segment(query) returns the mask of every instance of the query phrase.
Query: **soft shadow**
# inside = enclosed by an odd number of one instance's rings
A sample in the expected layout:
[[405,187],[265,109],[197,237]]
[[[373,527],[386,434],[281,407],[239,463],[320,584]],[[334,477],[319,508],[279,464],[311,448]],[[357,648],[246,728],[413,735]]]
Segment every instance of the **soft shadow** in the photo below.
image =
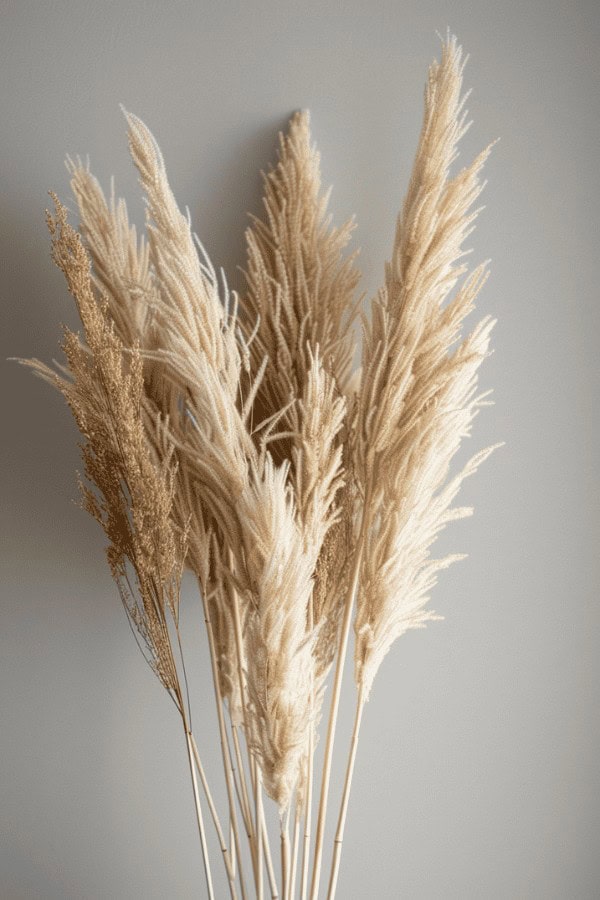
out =
[[244,277],[240,269],[245,263],[245,229],[250,223],[249,214],[262,215],[262,184],[261,171],[266,171],[277,159],[278,131],[286,131],[293,109],[288,116],[274,117],[252,132],[243,134],[237,131],[225,142],[226,149],[210,179],[211,187],[210,193],[205,192],[193,213],[194,226],[216,269],[223,268],[230,288],[241,292],[244,286]]

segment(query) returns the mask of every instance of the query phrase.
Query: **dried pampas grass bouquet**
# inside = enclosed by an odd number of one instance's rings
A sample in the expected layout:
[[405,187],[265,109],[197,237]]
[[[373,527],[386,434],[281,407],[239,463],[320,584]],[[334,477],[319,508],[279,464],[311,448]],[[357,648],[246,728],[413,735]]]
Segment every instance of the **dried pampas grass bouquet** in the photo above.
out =
[[[80,219],[77,232],[57,196],[47,218],[54,262],[62,271],[81,318],[82,333],[64,330],[65,364],[53,369],[36,360],[23,361],[63,393],[83,437],[82,503],[106,532],[108,562],[139,648],[176,708],[183,727],[208,897],[216,896],[211,869],[223,865],[231,898],[334,898],[362,715],[383,659],[398,636],[437,617],[426,606],[438,572],[460,557],[431,558],[430,547],[447,523],[472,514],[470,508],[453,505],[460,487],[495,448],[480,450],[455,474],[450,465],[490,392],[478,393],[478,370],[488,353],[493,320],[487,315],[465,336],[461,330],[487,277],[486,263],[468,271],[463,244],[473,227],[487,148],[455,175],[450,172],[467,125],[462,86],[464,59],[455,38],[448,35],[428,73],[421,138],[381,286],[362,318],[362,359],[356,369],[361,300],[354,254],[346,252],[354,223],[332,226],[306,112],[295,114],[280,141],[278,162],[264,177],[264,213],[247,228],[246,287],[241,297],[227,291],[172,194],[160,148],[144,123],[126,111],[129,147],[146,200],[146,234],[138,237],[123,200],[107,199],[87,165],[67,160]],[[196,578],[210,653],[227,808],[218,810],[192,726],[180,623],[180,585],[186,568]],[[349,746],[333,748],[348,644],[353,645],[356,718]],[[334,764],[346,775],[332,811],[329,787]],[[326,816],[338,818],[332,847],[325,843]],[[206,842],[213,827],[221,857],[212,859]],[[314,756],[322,724],[322,765]]]

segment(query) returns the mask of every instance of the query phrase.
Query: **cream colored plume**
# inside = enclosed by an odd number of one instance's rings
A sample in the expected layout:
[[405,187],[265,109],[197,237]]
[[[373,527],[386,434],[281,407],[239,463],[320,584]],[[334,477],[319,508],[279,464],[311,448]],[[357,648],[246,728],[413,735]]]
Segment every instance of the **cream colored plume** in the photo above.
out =
[[[354,296],[360,275],[354,264],[356,253],[343,257],[354,226],[352,219],[338,229],[332,226],[327,210],[330,192],[321,192],[320,157],[311,141],[309,113],[303,110],[292,117],[287,135],[280,134],[279,161],[264,177],[264,220],[253,216],[253,223],[246,233],[248,255],[247,270],[247,288],[243,307],[248,312],[246,332],[256,334],[251,347],[253,372],[257,371],[266,355],[270,363],[257,395],[255,421],[277,412],[303,393],[311,365],[311,355],[318,346],[324,370],[334,379],[340,393],[344,391],[349,379],[356,346],[352,328],[358,302]],[[293,406],[288,417],[293,426],[297,423],[297,414]]]
[[[289,471],[296,502],[298,523],[306,550],[313,559],[314,585],[307,612],[306,633],[314,648],[313,719],[318,720],[325,680],[335,652],[345,587],[345,563],[350,547],[352,486],[344,465],[348,458],[347,394],[356,343],[353,327],[358,301],[355,295],[359,274],[354,263],[355,254],[343,256],[354,225],[351,220],[337,230],[326,213],[330,193],[321,191],[320,157],[311,140],[309,114],[305,111],[294,114],[287,135],[280,134],[278,164],[264,176],[264,219],[255,218],[247,233],[247,290],[243,300],[252,372],[257,373],[265,356],[270,360],[255,395],[252,415],[255,423],[285,414],[284,434],[275,435],[271,447],[275,460],[289,459],[292,464]],[[301,781],[305,786],[307,775],[303,770]]]
[[459,278],[465,273],[463,243],[477,214],[470,209],[482,190],[479,174],[489,148],[453,178],[449,172],[457,154],[457,145],[467,128],[461,92],[463,65],[461,50],[453,37],[443,45],[441,61],[431,64],[426,92],[424,121],[408,192],[398,221],[391,263],[386,266],[385,285],[372,305],[370,322],[366,321],[358,415],[357,469],[365,496],[365,546],[357,601],[355,661],[357,681],[367,697],[378,667],[394,640],[409,628],[422,626],[433,614],[424,608],[438,572],[459,556],[431,561],[428,550],[439,532],[450,519],[470,514],[471,510],[449,508],[461,482],[494,448],[476,455],[457,477],[447,482],[450,464],[486,395],[477,395],[477,370],[487,354],[493,320],[486,318],[456,347],[462,323],[485,280],[485,266],[479,266],[451,296]]
[[[213,544],[218,578],[207,584],[207,596],[215,602],[213,619],[224,692],[239,707],[239,688],[249,693],[250,705],[247,714],[253,734],[247,736],[261,763],[266,790],[280,805],[287,804],[297,774],[299,753],[304,749],[311,720],[301,705],[309,706],[311,640],[307,640],[306,625],[316,552],[306,548],[288,484],[288,463],[275,467],[262,440],[253,443],[248,424],[251,400],[263,381],[264,363],[250,376],[248,392],[242,402],[240,380],[245,358],[254,345],[239,342],[235,305],[220,302],[216,277],[208,259],[200,264],[187,219],[180,215],[167,181],[160,152],[143,123],[128,115],[131,151],[148,198],[150,251],[162,295],[157,311],[161,324],[161,350],[154,355],[164,361],[188,419],[185,437],[177,446],[182,469],[214,524],[213,530],[221,539]],[[236,656],[229,591],[236,590],[247,629],[243,643],[245,684],[235,686]],[[193,507],[190,543],[194,542],[196,520]],[[295,712],[290,699],[292,692],[299,712]]]
[[263,473],[241,499],[241,514],[246,525],[243,536],[248,576],[253,589],[253,598],[248,618],[246,638],[249,697],[252,709],[252,746],[260,761],[267,792],[284,811],[287,807],[299,774],[299,764],[306,746],[311,717],[312,636],[305,634],[314,559],[304,551],[301,533],[296,523],[293,494],[287,484],[287,465],[277,468],[267,456]]

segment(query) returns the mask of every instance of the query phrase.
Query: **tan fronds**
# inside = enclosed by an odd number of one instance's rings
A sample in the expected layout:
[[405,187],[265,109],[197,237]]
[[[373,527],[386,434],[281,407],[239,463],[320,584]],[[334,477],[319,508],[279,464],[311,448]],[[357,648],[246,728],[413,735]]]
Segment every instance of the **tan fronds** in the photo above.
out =
[[[85,333],[85,345],[74,332],[66,328],[63,347],[67,360],[67,378],[36,361],[27,363],[63,393],[85,440],[82,449],[85,475],[89,485],[81,482],[84,506],[102,526],[109,541],[107,553],[111,571],[118,585],[129,617],[143,640],[148,659],[166,688],[175,695],[178,689],[177,674],[168,632],[168,615],[177,623],[179,614],[179,587],[186,546],[186,534],[175,526],[172,514],[175,480],[172,447],[167,445],[159,457],[153,450],[144,423],[142,363],[138,348],[127,353],[109,317],[107,301],[99,302],[94,294],[90,274],[90,261],[80,238],[67,221],[66,211],[55,196],[56,215],[48,217],[54,263],[63,271],[70,291],[76,302]],[[160,422],[153,427],[160,431]]]
[[477,214],[470,209],[483,188],[478,175],[490,148],[479,155],[471,165],[451,178],[449,170],[457,155],[457,145],[466,130],[462,85],[463,63],[460,48],[452,37],[443,45],[441,61],[431,64],[426,92],[424,121],[409,189],[398,221],[391,263],[386,266],[385,285],[372,305],[371,321],[364,324],[363,366],[358,410],[357,467],[365,501],[368,550],[364,555],[357,602],[355,659],[357,680],[367,697],[376,671],[393,641],[408,628],[420,626],[433,616],[424,608],[437,571],[458,557],[430,561],[429,548],[445,523],[453,516],[449,506],[463,478],[493,449],[478,455],[445,489],[450,464],[486,395],[476,396],[478,368],[487,354],[493,320],[486,318],[454,350],[461,326],[486,278],[485,265],[477,267],[452,296],[459,279],[465,272],[463,243]]
[[298,442],[292,451],[295,468],[294,486],[299,518],[304,526],[305,540],[310,553],[317,555],[327,533],[337,518],[339,511],[335,505],[336,493],[343,483],[342,460],[343,449],[339,439],[345,420],[346,408],[345,398],[338,393],[334,380],[325,372],[318,349],[310,358],[310,365],[304,390],[299,401],[299,429]]
[[262,476],[255,479],[241,500],[241,511],[246,526],[243,536],[247,570],[253,596],[247,624],[246,637],[249,699],[252,709],[252,746],[260,761],[266,790],[282,811],[287,808],[298,778],[301,759],[306,749],[312,714],[311,699],[313,637],[306,634],[306,629],[314,561],[304,550],[301,533],[297,526],[293,494],[287,482],[287,464],[277,468],[267,456]]
[[[156,276],[149,243],[142,237],[138,243],[135,227],[130,225],[124,199],[115,200],[114,188],[108,203],[97,180],[83,163],[69,160],[68,167],[72,175],[71,185],[78,204],[81,230],[92,259],[95,284],[107,292],[110,315],[126,347],[139,340],[143,348],[144,366],[144,390],[149,402],[158,402],[169,423],[178,447],[184,444],[189,425],[182,413],[182,400],[187,394],[187,381],[177,383],[172,368],[165,361],[165,336],[171,334],[162,328],[160,314],[165,315],[165,301],[155,284]],[[223,602],[217,602],[224,590],[215,574],[215,562],[209,563],[209,550],[216,525],[209,517],[196,486],[190,483],[189,465],[181,464],[181,450],[172,450],[179,463],[178,488],[174,505],[176,521],[188,527],[189,539],[187,562],[199,579],[212,610],[216,643],[219,649],[219,670],[223,695],[229,697],[236,693],[236,684],[231,678],[233,646],[230,642],[231,632]],[[162,255],[182,265],[191,242],[184,240],[176,229],[171,229],[164,238],[162,233],[155,235],[154,249],[162,239]],[[149,171],[147,165],[145,177],[162,184],[163,196],[169,191],[164,170]],[[151,144],[153,140],[139,122],[137,132]],[[165,246],[170,239],[176,246]],[[211,291],[207,273],[206,287]],[[170,194],[171,209],[175,202]],[[192,246],[191,253],[196,256],[196,250]],[[158,156],[154,163],[160,165]]]
[[[330,192],[321,193],[320,155],[311,143],[309,113],[301,110],[292,117],[287,135],[280,134],[279,160],[276,166],[263,176],[265,219],[253,218],[253,225],[247,229],[247,290],[244,300],[247,334],[256,333],[251,345],[252,372],[257,372],[265,355],[271,361],[256,398],[255,422],[267,417],[302,395],[311,366],[311,354],[318,346],[324,368],[342,393],[349,378],[356,346],[352,325],[357,305],[354,296],[360,275],[355,265],[355,253],[343,256],[354,226],[352,219],[338,229],[332,226],[327,210]],[[289,414],[292,427],[298,422],[293,406]]]
[[236,392],[239,360],[236,338],[220,299],[215,276],[207,257],[201,260],[194,240],[189,217],[182,214],[176,202],[169,184],[162,154],[154,137],[142,121],[131,113],[125,112],[131,156],[138,170],[147,203],[147,230],[151,261],[164,305],[163,312],[170,317],[177,317],[176,324],[181,337],[194,352],[206,354],[223,374],[225,382]]
[[158,297],[151,306],[160,336],[155,347],[145,351],[145,359],[155,366],[149,390],[169,415],[180,469],[180,516],[190,518],[190,553],[187,559],[200,581],[206,603],[210,605],[223,697],[230,697],[237,692],[233,678],[235,650],[226,599],[229,588],[223,585],[223,572],[230,570],[214,555],[225,558],[233,551],[240,567],[240,527],[235,504],[247,485],[249,460],[257,456],[239,408],[239,381],[244,351],[236,336],[236,303],[230,304],[227,292],[222,302],[214,269],[194,239],[189,218],[181,213],[170,188],[161,152],[149,130],[137,117],[126,113],[130,148],[147,200],[147,228],[150,259]]
[[309,114],[305,111],[294,114],[287,135],[280,134],[279,161],[264,177],[264,220],[255,218],[247,233],[247,290],[244,298],[245,328],[250,344],[251,372],[257,372],[264,357],[270,359],[254,400],[253,420],[256,424],[285,410],[285,440],[279,435],[271,446],[275,460],[291,459],[290,478],[294,488],[299,521],[307,551],[314,556],[314,586],[307,624],[307,635],[315,631],[314,714],[318,718],[324,681],[334,655],[344,595],[342,574],[350,547],[347,537],[351,526],[351,485],[343,466],[349,460],[347,398],[356,343],[353,324],[359,301],[354,297],[360,275],[355,265],[355,254],[343,256],[353,228],[352,219],[339,229],[333,227],[327,208],[330,193],[321,191],[320,156],[311,141]]
[[[252,441],[247,420],[248,395],[241,404],[240,379],[248,347],[237,333],[236,304],[221,303],[216,276],[208,259],[200,264],[189,221],[180,214],[167,181],[163,160],[152,136],[141,122],[128,114],[130,147],[148,199],[150,252],[162,296],[155,310],[161,325],[161,349],[150,356],[163,362],[181,413],[176,445],[181,472],[203,513],[197,515],[191,506],[190,545],[205,547],[207,526],[220,542],[212,542],[212,568],[205,565],[198,572],[211,613],[222,693],[235,709],[240,707],[239,691],[247,689],[250,703],[247,713],[255,733],[261,733],[265,745],[253,738],[268,793],[286,804],[297,775],[297,744],[306,743],[310,717],[292,715],[284,698],[298,676],[298,659],[305,662],[313,644],[290,626],[290,618],[306,627],[308,600],[315,560],[303,547],[303,533],[294,520],[294,505],[287,485],[288,465],[276,468],[266,452],[263,435],[257,445]],[[263,634],[264,646],[277,647],[279,631],[273,615],[274,602],[283,607],[285,647],[276,664],[270,659],[268,680],[255,651]],[[246,685],[239,686],[231,594],[235,590],[245,624]],[[264,701],[264,685],[268,683],[269,701]],[[263,365],[254,376],[260,382]],[[260,385],[250,383],[250,393]]]
[[98,181],[82,161],[67,159],[67,167],[71,177],[71,187],[78,206],[80,221],[80,231],[92,261],[92,278],[100,293],[107,298],[110,313],[120,338],[127,348],[138,342],[143,349],[151,345],[152,303],[156,293],[150,262],[149,246],[143,235],[138,236],[135,225],[130,223],[125,199],[116,199],[113,187],[108,201]]
[[306,550],[314,561],[314,584],[310,607],[309,630],[316,628],[318,633],[315,643],[315,676],[318,684],[326,677],[336,643],[337,628],[341,611],[339,566],[345,558],[350,546],[341,542],[342,534],[347,540],[353,514],[348,504],[349,488],[344,464],[344,459],[347,400],[339,393],[333,378],[324,371],[318,348],[311,361],[304,393],[298,404],[299,421],[299,433],[292,451],[294,466],[293,483],[299,520],[302,528]]

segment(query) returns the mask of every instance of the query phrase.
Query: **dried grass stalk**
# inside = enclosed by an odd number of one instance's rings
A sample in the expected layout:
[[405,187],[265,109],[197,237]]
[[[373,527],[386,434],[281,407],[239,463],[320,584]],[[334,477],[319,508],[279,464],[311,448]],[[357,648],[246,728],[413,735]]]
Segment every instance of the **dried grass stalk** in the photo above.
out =
[[[189,222],[180,215],[167,182],[161,155],[147,129],[130,115],[130,148],[145,188],[152,222],[149,234],[151,257],[161,285],[162,299],[157,311],[170,352],[157,352],[154,357],[164,360],[175,374],[173,384],[191,423],[179,448],[182,467],[193,483],[198,498],[215,522],[223,544],[212,547],[221,564],[216,566],[217,584],[204,587],[211,602],[216,600],[215,633],[221,667],[223,694],[239,706],[239,693],[234,693],[236,651],[228,592],[218,580],[228,571],[227,558],[235,560],[231,584],[243,602],[242,614],[246,622],[245,653],[251,735],[246,735],[260,763],[267,793],[284,809],[297,776],[298,743],[305,743],[310,720],[289,703],[293,686],[307,667],[296,662],[307,657],[304,632],[313,564],[296,523],[287,484],[288,466],[274,467],[263,439],[253,442],[248,426],[249,400],[242,401],[240,383],[243,366],[253,349],[236,334],[235,302],[231,312],[220,302],[216,278],[208,260],[201,267],[193,242]],[[259,389],[262,382],[262,365],[249,379],[249,398]],[[275,601],[282,606],[286,626],[282,630],[273,613]],[[281,634],[285,635],[284,648],[277,645]],[[173,320],[172,311],[188,318]],[[268,655],[254,652],[262,644]],[[267,685],[269,701],[264,701]],[[297,701],[302,689],[296,688]]]
[[459,280],[467,271],[463,246],[479,210],[471,210],[483,187],[479,175],[490,148],[483,151],[470,165],[451,178],[450,169],[457,156],[457,144],[468,128],[462,92],[463,61],[460,47],[452,37],[443,45],[441,61],[431,64],[426,92],[424,122],[408,191],[398,222],[391,261],[386,267],[385,284],[371,306],[371,320],[364,319],[363,369],[359,394],[356,467],[363,494],[370,499],[366,508],[368,552],[364,554],[357,600],[355,661],[357,681],[367,699],[378,667],[394,640],[408,629],[420,627],[436,616],[424,607],[437,572],[462,556],[431,560],[428,551],[442,528],[451,520],[471,514],[471,508],[450,508],[463,479],[479,466],[494,448],[477,453],[457,476],[448,481],[450,465],[477,412],[490,392],[477,395],[477,372],[488,351],[493,320],[486,316],[466,338],[460,339],[461,326],[486,278],[486,264],[477,267],[452,294]]
[[[75,299],[85,332],[85,345],[76,333],[66,328],[63,344],[68,366],[64,376],[35,360],[29,363],[34,370],[62,392],[84,438],[82,449],[87,484],[80,480],[84,508],[101,524],[109,541],[107,557],[129,617],[144,642],[149,661],[167,690],[178,700],[178,679],[168,632],[168,615],[178,624],[179,610],[179,588],[186,548],[186,532],[177,526],[172,516],[176,472],[172,445],[163,444],[158,452],[159,434],[154,435],[154,446],[146,431],[141,356],[135,345],[127,354],[109,317],[107,301],[99,303],[92,290],[89,258],[77,232],[68,224],[66,211],[55,196],[56,216],[48,215],[53,260],[64,273],[70,292]],[[153,423],[160,432],[160,419]]]
[[[264,176],[264,219],[255,218],[247,233],[247,291],[244,298],[245,332],[250,343],[250,371],[256,377],[266,357],[270,360],[253,398],[252,421],[278,421],[283,414],[283,430],[271,445],[274,459],[291,461],[289,472],[306,551],[313,558],[314,585],[307,612],[306,633],[311,640],[315,659],[312,674],[312,722],[319,718],[324,682],[332,662],[342,608],[341,574],[351,545],[347,538],[351,523],[351,484],[342,461],[348,435],[348,405],[346,397],[356,345],[353,325],[359,300],[354,296],[360,275],[355,265],[355,254],[343,255],[355,223],[351,219],[339,229],[333,227],[327,212],[330,192],[321,192],[320,157],[311,140],[309,114],[305,111],[294,114],[287,135],[280,134],[278,164]],[[306,746],[297,806],[304,807],[308,778],[308,756],[312,755]]]
[[349,411],[347,396],[356,343],[353,326],[360,300],[355,295],[360,274],[355,264],[356,253],[343,255],[355,224],[351,219],[338,229],[333,227],[327,213],[330,191],[321,191],[320,156],[311,140],[309,113],[301,110],[291,120],[288,135],[280,134],[279,161],[264,177],[264,221],[254,216],[252,227],[246,231],[248,255],[247,274],[248,287],[244,300],[247,339],[251,339],[251,372],[257,374],[265,357],[270,359],[253,402],[253,421],[272,420],[285,411],[285,434],[272,443],[273,457],[291,460],[290,474],[306,543],[317,556],[312,604],[313,627],[319,626],[319,637],[314,647],[321,673],[329,669],[341,608],[338,575],[347,557],[351,483],[341,457],[347,447]]

